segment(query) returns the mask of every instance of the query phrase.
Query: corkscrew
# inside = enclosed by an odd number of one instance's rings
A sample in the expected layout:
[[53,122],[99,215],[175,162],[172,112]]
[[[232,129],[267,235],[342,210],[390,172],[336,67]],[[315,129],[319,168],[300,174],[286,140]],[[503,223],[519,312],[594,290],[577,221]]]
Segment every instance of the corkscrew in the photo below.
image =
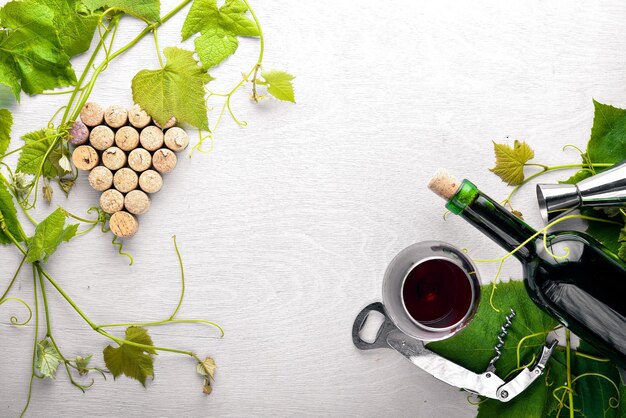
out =
[[486,371],[489,372],[495,373],[496,369],[495,364],[502,354],[502,350],[504,346],[504,338],[508,335],[508,331],[512,324],[512,319],[516,316],[516,312],[510,307],[510,313],[505,318],[505,323],[501,327],[501,332],[498,334],[497,339],[498,342],[494,348],[496,354],[490,361]]
[[[410,337],[398,329],[387,315],[383,304],[378,301],[367,306],[358,314],[353,325],[352,334],[354,345],[361,350],[384,348],[391,348],[397,351],[418,367],[422,369],[441,381],[481,396],[506,402],[516,397],[532,384],[542,373],[557,343],[556,340],[542,348],[541,353],[533,365],[525,368],[509,379],[503,380],[495,374],[495,362],[500,358],[504,344],[504,339],[508,333],[512,319],[515,315],[514,310],[505,318],[505,322],[498,337],[498,342],[495,348],[496,355],[490,362],[485,372],[477,374],[427,349],[423,341]],[[376,311],[382,314],[385,318],[373,342],[367,342],[361,339],[359,334],[371,311]]]

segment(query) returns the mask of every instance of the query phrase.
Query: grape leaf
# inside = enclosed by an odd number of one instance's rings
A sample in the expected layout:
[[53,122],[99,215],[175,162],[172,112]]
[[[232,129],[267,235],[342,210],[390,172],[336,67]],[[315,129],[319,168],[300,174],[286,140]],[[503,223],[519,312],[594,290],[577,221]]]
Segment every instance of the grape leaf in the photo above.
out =
[[214,375],[216,367],[217,367],[214,360],[210,357],[208,357],[202,362],[197,364],[196,369],[197,373],[203,376],[207,376],[211,378],[212,379],[214,379]]
[[89,373],[89,369],[87,368],[93,355],[90,355],[86,357],[76,356],[75,360],[75,364],[77,368],[79,375],[83,376]]
[[203,393],[208,395],[212,392],[211,381],[214,377],[216,367],[215,361],[211,357],[207,357],[205,360],[197,364],[196,369],[197,373],[203,376]]
[[[580,407],[581,414],[586,417],[620,417],[620,408],[612,408],[610,398],[619,399],[619,392],[615,389],[620,387],[620,378],[618,370],[614,363],[607,361],[598,361],[577,355],[572,355],[572,373],[577,379],[573,384],[577,402],[576,407]],[[603,357],[591,346],[582,340],[577,351],[599,357]],[[626,413],[626,410],[621,410],[622,413]],[[600,378],[598,375],[606,376]]]
[[81,3],[76,0],[43,0],[54,12],[54,16],[53,20],[57,29],[60,43],[65,53],[71,57],[86,51],[90,47],[100,15],[98,14],[86,13]]
[[3,231],[3,224],[5,225],[9,233],[19,242],[24,241],[25,235],[21,227],[21,225],[17,217],[17,213],[12,196],[5,185],[6,180],[0,173],[0,217],[3,219],[0,219],[0,244],[8,244],[13,242]]
[[205,32],[194,40],[194,45],[204,69],[209,69],[216,66],[235,52],[238,46],[238,42],[237,37],[220,29],[212,29]]
[[[503,377],[518,367],[517,360],[517,346],[524,337],[534,333],[546,333],[556,326],[557,322],[538,308],[528,296],[522,282],[511,281],[499,284],[493,299],[493,304],[502,311],[497,313],[490,305],[488,296],[481,299],[476,316],[469,326],[455,336],[443,341],[429,343],[427,347],[445,357],[477,373],[485,372],[491,358],[496,354],[494,350],[501,327],[511,307],[516,313],[505,339],[501,357],[495,364],[498,376]],[[496,400],[487,400],[482,403],[479,410],[479,417],[543,417],[555,407],[556,400],[552,396],[545,384],[548,374],[540,378],[520,396],[507,403],[502,403]],[[520,365],[529,363],[545,343],[545,334],[541,334],[535,337],[526,339],[520,345]],[[553,365],[550,361],[550,379],[564,376],[558,364]],[[480,290],[486,294],[491,293],[491,285],[484,285]]]
[[59,365],[63,360],[60,354],[48,338],[45,338],[37,343],[37,360],[36,365],[39,372],[44,376],[49,378],[53,378]]
[[54,211],[45,219],[37,225],[34,235],[28,241],[27,261],[32,262],[39,261],[43,256],[43,261],[47,262],[49,256],[53,254],[62,241],[66,242],[76,235],[78,224],[72,224],[65,227],[66,213],[61,207]]
[[160,21],[160,0],[82,0],[82,2],[90,11],[98,11],[110,8],[117,9],[143,20],[154,22]]
[[592,163],[616,163],[626,159],[626,110],[603,104],[594,100],[594,120],[590,139],[588,143],[586,152],[588,157]]
[[0,109],[0,155],[4,154],[8,148],[10,141],[10,135],[13,122],[12,114],[9,110],[5,109]]
[[[604,222],[588,221],[586,232],[599,241],[616,254],[620,245],[619,241],[620,233],[620,226]],[[581,210],[581,214],[598,218],[602,218],[602,213],[599,211],[591,209]]]
[[288,73],[283,71],[263,71],[262,76],[267,84],[268,92],[277,99],[290,102],[295,103],[294,90],[292,81],[295,77]]
[[237,36],[258,36],[259,32],[256,23],[245,16],[248,10],[246,4],[240,0],[226,0],[222,6],[218,8],[216,0],[195,0],[187,16],[182,29],[182,37],[184,41],[196,33],[202,34],[195,41],[195,49],[205,69],[216,66],[235,52],[238,46]]
[[5,28],[0,34],[0,82],[10,87],[18,101],[20,89],[29,94],[36,94],[49,89],[76,84],[76,77],[69,61],[69,56],[64,52],[59,39],[53,10],[35,0],[10,1],[0,9],[0,27]]
[[39,175],[40,169],[42,174],[48,178],[52,178],[57,175],[57,171],[49,155],[48,150],[58,138],[57,132],[54,129],[47,128],[25,134],[22,138],[26,143],[19,156],[16,170],[23,173],[35,175]]
[[578,171],[568,179],[561,181],[559,181],[559,183],[564,184],[575,184],[589,177],[593,174],[590,170],[586,169]]
[[524,173],[523,171],[525,163],[534,157],[534,152],[526,142],[521,142],[515,139],[513,146],[506,144],[499,144],[493,141],[496,160],[496,166],[489,170],[493,172],[505,182],[510,185],[518,185],[522,183],[524,179]]
[[[144,387],[147,377],[154,377],[153,362],[153,355],[156,355],[156,351],[150,348],[141,348],[125,343],[121,343],[116,349],[110,345],[105,348],[103,352],[105,364],[114,377],[116,378],[123,374],[127,377],[138,380]],[[153,346],[153,343],[146,329],[138,327],[130,327],[126,329],[126,335],[125,339],[132,342],[149,346]]]
[[164,48],[164,54],[167,61],[163,68],[156,70],[143,70],[136,74],[132,81],[133,100],[138,104],[160,124],[165,124],[173,115],[181,122],[186,122],[200,129],[208,130],[208,124],[206,103],[204,99],[205,85],[213,79],[198,63],[193,57],[193,52],[174,47]]

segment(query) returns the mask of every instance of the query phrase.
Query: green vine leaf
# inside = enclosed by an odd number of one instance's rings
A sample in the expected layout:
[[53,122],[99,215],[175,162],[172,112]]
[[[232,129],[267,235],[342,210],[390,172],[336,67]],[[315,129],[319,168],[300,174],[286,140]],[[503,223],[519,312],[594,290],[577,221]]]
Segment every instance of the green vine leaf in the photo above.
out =
[[211,380],[214,380],[214,374],[217,366],[216,366],[215,362],[211,357],[207,357],[204,361],[198,363],[196,367],[197,373],[203,376],[203,393],[208,394],[212,393]]
[[[580,408],[582,415],[590,418],[594,417],[619,418],[626,410],[615,407],[611,407],[612,403],[611,398],[615,399],[615,404],[618,405],[620,380],[619,372],[615,364],[609,361],[597,361],[582,356],[574,355],[572,359],[572,374],[579,379],[574,384],[575,393],[577,394],[575,406]],[[592,355],[598,357],[603,357],[592,346],[582,341],[577,351]]]
[[82,0],[82,2],[90,11],[103,11],[106,9],[112,8],[123,11],[123,12],[136,17],[140,19],[152,22],[156,22],[160,21],[160,0]]
[[80,1],[74,0],[41,0],[53,10],[54,16],[53,20],[58,32],[60,43],[65,53],[71,57],[89,50],[100,16],[99,14],[88,13]]
[[578,171],[568,179],[561,181],[559,181],[559,183],[564,184],[575,184],[587,178],[592,176],[593,173],[589,170],[587,169],[583,169],[585,170],[580,170]]
[[77,356],[75,359],[75,364],[77,368],[79,375],[83,376],[88,374],[89,371],[88,366],[92,357],[92,355],[90,355],[86,357]]
[[34,235],[28,241],[27,261],[30,262],[40,261],[43,257],[43,263],[47,262],[49,258],[56,250],[62,242],[67,242],[76,235],[79,224],[72,224],[65,227],[66,213],[62,208],[58,208],[50,214],[50,215],[37,225]]
[[37,370],[45,377],[53,379],[59,365],[63,360],[61,355],[52,343],[49,338],[45,338],[37,343],[37,359],[36,364]]
[[493,141],[496,160],[496,167],[489,169],[509,185],[520,185],[524,180],[524,173],[523,171],[525,163],[534,157],[534,150],[525,142],[521,142],[515,139],[513,146],[506,144],[499,144]]
[[198,63],[193,57],[193,52],[174,47],[164,48],[164,54],[167,61],[165,66],[158,70],[142,70],[133,78],[132,83],[133,100],[138,104],[159,123],[164,124],[174,115],[180,122],[186,122],[202,130],[209,130],[206,103],[204,99],[205,85],[213,79]]
[[590,139],[588,143],[586,153],[589,159],[593,163],[616,163],[626,159],[626,110],[603,104],[594,100],[594,120]]
[[50,179],[57,175],[57,170],[50,159],[49,150],[58,138],[57,132],[54,129],[47,128],[25,134],[22,138],[26,143],[20,154],[17,165],[16,171],[37,176],[41,174]]
[[195,49],[202,64],[205,69],[209,69],[216,66],[233,54],[234,54],[238,47],[238,42],[237,37],[218,28],[208,30],[194,40]]
[[4,230],[4,228],[19,242],[25,241],[25,236],[18,218],[17,217],[17,211],[13,201],[13,197],[6,187],[6,178],[0,174],[0,244],[10,244],[14,242],[9,237]]
[[295,77],[289,73],[282,71],[274,70],[272,71],[263,71],[262,76],[267,84],[268,93],[280,100],[287,101],[295,103],[294,89],[292,81]]
[[[153,355],[156,355],[156,351],[150,348],[144,349],[123,342],[119,347],[115,348],[110,345],[105,348],[103,352],[105,364],[114,377],[116,378],[123,374],[128,377],[137,380],[144,386],[148,377],[154,377],[153,362]],[[149,346],[153,346],[153,343],[146,329],[138,327],[130,327],[126,329],[126,335],[125,339],[132,342]]]
[[0,82],[10,87],[18,101],[20,90],[32,95],[40,92],[58,87],[76,84],[76,77],[69,61],[69,56],[63,49],[58,34],[53,10],[35,0],[10,1],[0,9],[0,27],[7,29],[0,32]]
[[194,42],[196,51],[205,69],[211,68],[219,64],[235,52],[238,47],[237,36],[259,36],[257,24],[246,16],[248,9],[244,2],[240,0],[226,0],[222,7],[218,8],[216,0],[195,0],[187,16],[182,29],[182,39],[185,40],[197,33],[201,34]]
[[0,155],[5,154],[9,146],[10,142],[10,135],[13,122],[12,114],[9,110],[5,109],[0,109]]

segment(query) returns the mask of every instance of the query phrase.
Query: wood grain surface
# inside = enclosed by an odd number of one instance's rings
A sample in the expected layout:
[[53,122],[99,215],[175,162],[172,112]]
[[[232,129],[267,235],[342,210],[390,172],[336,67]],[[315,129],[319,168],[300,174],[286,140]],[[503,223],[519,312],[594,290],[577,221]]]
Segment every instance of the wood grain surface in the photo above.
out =
[[[270,100],[254,105],[244,90],[233,101],[234,112],[249,125],[243,129],[228,120],[219,128],[212,153],[181,159],[175,172],[168,174],[148,213],[141,216],[139,233],[124,243],[136,260],[131,268],[110,244],[110,236],[94,232],[63,245],[48,263],[49,271],[96,323],[165,319],[177,304],[180,277],[171,237],[176,233],[187,271],[187,291],[180,315],[217,321],[226,331],[222,340],[215,329],[184,325],[150,329],[155,344],[189,349],[215,358],[218,365],[213,394],[204,397],[194,362],[182,356],[161,353],[155,360],[155,380],[144,387],[126,378],[97,380],[84,395],[59,372],[56,381],[35,381],[29,416],[238,417],[472,417],[477,412],[462,392],[432,378],[390,350],[359,352],[351,343],[351,322],[362,307],[381,298],[381,282],[386,266],[398,251],[419,240],[440,239],[468,249],[475,258],[501,257],[502,251],[457,217],[443,221],[444,203],[425,188],[429,176],[440,166],[471,180],[495,198],[504,197],[509,189],[487,170],[493,163],[491,140],[522,139],[534,146],[538,161],[549,163],[576,162],[576,153],[559,151],[567,142],[583,146],[588,138],[593,116],[592,99],[626,107],[626,4],[618,1],[543,1],[503,2],[498,0],[417,2],[252,0],[266,35],[266,68],[286,69],[295,75],[297,106]],[[17,304],[0,305],[0,416],[15,417],[24,405],[30,373],[32,326],[10,327],[9,316],[26,314]],[[91,98],[103,105],[132,105],[130,81],[137,70],[159,66],[150,37],[111,64],[97,84]],[[95,364],[103,366],[101,351],[110,342],[91,331],[53,289],[48,289],[53,331],[64,352],[71,356],[95,353]],[[24,97],[18,107],[4,92],[1,100],[15,113],[14,137],[43,126],[65,99],[61,96]],[[245,39],[237,56],[213,72],[215,91],[227,90],[255,62],[259,41]],[[40,219],[59,204],[79,214],[98,203],[98,193],[89,188],[86,175],[81,175],[68,200],[58,189],[51,207],[41,202],[35,215]],[[540,225],[533,187],[523,188],[514,203],[532,225]],[[181,15],[159,29],[161,47],[180,44]],[[0,252],[0,283],[6,283],[19,260],[17,252],[5,247]],[[32,281],[26,269],[12,294],[32,301]],[[125,17],[117,45],[134,36],[142,24]],[[487,264],[479,266],[483,282],[490,281],[497,267]],[[514,261],[506,264],[504,275],[519,278],[520,266]],[[163,12],[172,8],[177,1],[163,1]],[[82,69],[87,57],[77,57],[75,66]]]

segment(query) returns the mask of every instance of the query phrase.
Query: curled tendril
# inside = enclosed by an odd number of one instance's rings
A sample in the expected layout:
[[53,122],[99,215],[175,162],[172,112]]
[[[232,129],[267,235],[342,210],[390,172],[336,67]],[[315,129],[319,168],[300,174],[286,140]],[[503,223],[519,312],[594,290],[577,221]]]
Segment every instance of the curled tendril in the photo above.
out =
[[4,303],[9,301],[13,301],[17,302],[21,304],[28,310],[29,314],[28,318],[24,321],[20,323],[16,316],[10,316],[10,324],[17,326],[23,326],[29,323],[33,316],[32,310],[28,304],[23,300],[19,298],[11,297],[0,300],[0,305],[4,304]]
[[[522,345],[526,340],[537,337],[546,335],[553,331],[553,329],[543,331],[527,335],[520,339],[520,340],[517,345],[517,351],[516,349],[517,359],[517,366],[520,367],[521,359],[521,351]],[[534,361],[530,363],[532,364],[535,361],[533,360]],[[528,366],[524,366],[522,367],[526,367]]]
[[59,113],[67,108],[67,104],[63,106],[59,107],[50,119],[47,124],[48,128],[52,129],[54,128],[54,124],[53,122],[56,117]]
[[[204,136],[200,130],[199,133],[199,139],[197,144],[193,146],[191,151],[189,154],[189,158],[192,158],[193,152],[197,151],[204,154],[208,154],[212,152],[214,148],[214,137],[212,132],[208,132]],[[206,140],[209,140],[210,146],[207,150],[202,148]]]
[[492,283],[492,288],[491,290],[489,302],[492,309],[497,312],[501,312],[501,310],[494,305],[493,300],[497,286],[501,272],[505,259],[502,259],[499,264],[496,274]]
[[117,240],[117,236],[113,235],[112,243],[113,245],[118,247],[118,253],[128,258],[129,260],[129,265],[132,265],[134,261],[132,255],[128,253],[123,251],[123,243]]
[[230,95],[226,101],[226,102],[229,113],[234,121],[239,125],[239,126],[244,127],[248,125],[246,121],[242,120],[239,120],[234,113],[231,107],[230,102]]
[[543,246],[546,252],[552,257],[557,260],[561,259],[565,259],[569,257],[570,253],[570,249],[567,247],[564,248],[565,254],[560,256],[558,256],[551,251],[548,247],[547,240],[547,230],[543,232]]

